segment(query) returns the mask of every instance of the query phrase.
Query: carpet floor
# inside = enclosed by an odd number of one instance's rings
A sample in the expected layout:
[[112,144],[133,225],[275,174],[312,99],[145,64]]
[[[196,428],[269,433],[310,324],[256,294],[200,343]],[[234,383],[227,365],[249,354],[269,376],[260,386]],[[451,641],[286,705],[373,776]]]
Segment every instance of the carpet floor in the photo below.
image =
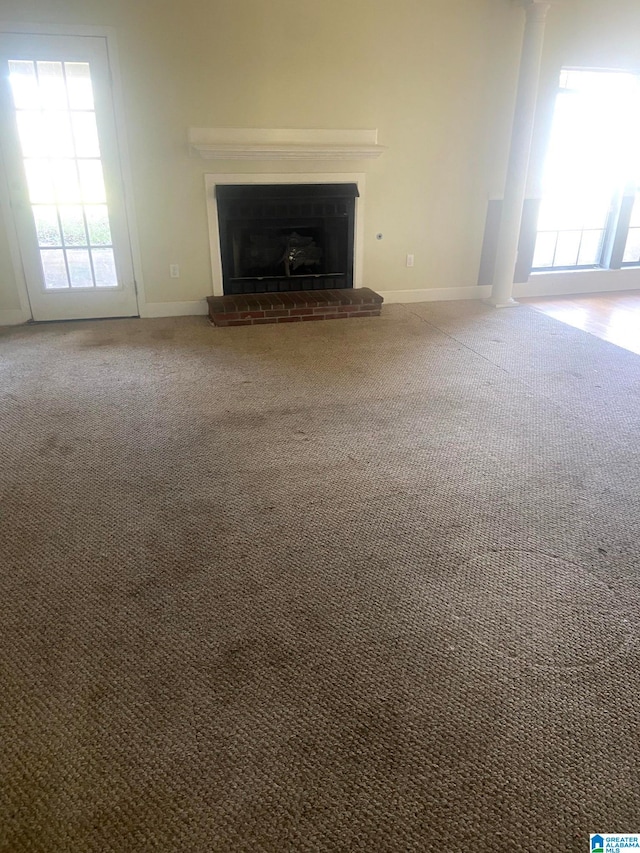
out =
[[4,329],[0,334],[0,410],[2,430],[0,553],[0,851],[62,853],[260,851],[588,851],[589,832],[640,832],[640,358],[525,307],[497,312],[479,303],[386,305],[382,318],[226,329],[213,329],[203,317],[82,322]]

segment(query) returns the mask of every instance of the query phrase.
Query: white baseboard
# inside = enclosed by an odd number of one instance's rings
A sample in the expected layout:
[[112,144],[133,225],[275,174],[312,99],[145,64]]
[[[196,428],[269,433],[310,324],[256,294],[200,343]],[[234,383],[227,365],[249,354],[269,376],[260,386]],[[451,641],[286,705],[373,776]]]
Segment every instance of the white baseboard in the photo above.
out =
[[[617,270],[594,270],[533,275],[529,281],[514,285],[513,297],[536,297],[631,290],[640,290],[640,268]],[[458,300],[478,300],[488,298],[491,293],[491,286],[465,286],[459,287],[379,291],[386,304]],[[204,316],[209,312],[206,299],[190,301],[141,303],[139,315],[143,318],[157,318],[177,316]],[[30,314],[21,309],[0,309],[0,325],[18,325],[30,320]]]
[[144,303],[140,305],[140,316],[143,318],[156,318],[177,316],[200,315],[205,315],[209,312],[206,300],[202,299],[203,300],[178,302],[166,302]]
[[527,282],[519,283],[514,285],[514,297],[552,297],[558,295],[566,295],[586,293],[600,293],[630,290],[640,290],[640,268],[628,268],[617,270],[586,270],[533,274]]
[[0,308],[0,326],[7,325],[16,325],[26,323],[30,318],[30,314],[21,309],[13,309],[1,310]]
[[[630,290],[640,290],[640,268],[616,270],[592,270],[537,274],[532,275],[528,282],[514,284],[513,297],[544,297],[588,293],[603,293]],[[491,296],[491,287],[486,285],[460,287],[387,291],[378,291],[387,304],[438,301],[485,299]]]
[[388,291],[376,291],[383,297],[386,304],[438,301],[483,299],[489,297],[491,290],[490,286],[470,286],[466,287],[460,287],[425,289]]

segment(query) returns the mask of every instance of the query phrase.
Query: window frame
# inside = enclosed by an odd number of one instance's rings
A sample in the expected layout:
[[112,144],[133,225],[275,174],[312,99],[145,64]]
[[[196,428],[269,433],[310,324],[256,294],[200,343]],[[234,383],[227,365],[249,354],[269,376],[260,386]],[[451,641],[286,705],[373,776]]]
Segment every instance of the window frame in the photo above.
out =
[[[559,273],[585,272],[609,270],[631,269],[640,267],[640,259],[633,261],[623,261],[630,230],[630,225],[635,204],[640,202],[640,182],[630,181],[622,192],[612,194],[609,213],[605,224],[603,241],[598,263],[555,266],[533,266],[538,235],[545,232],[537,229],[538,215],[524,223],[520,240],[520,251],[519,266],[521,270],[528,269],[529,275],[545,275]],[[621,69],[563,66],[558,77],[559,82],[554,91],[554,108],[551,115],[555,116],[555,104],[562,89],[560,83],[563,73],[567,72],[618,73],[635,76],[640,83],[640,69]],[[535,200],[538,213],[542,201],[539,197]],[[565,229],[566,231],[579,230],[583,231],[596,229]],[[550,137],[552,124],[550,124],[548,132]],[[516,280],[523,279],[521,274]]]

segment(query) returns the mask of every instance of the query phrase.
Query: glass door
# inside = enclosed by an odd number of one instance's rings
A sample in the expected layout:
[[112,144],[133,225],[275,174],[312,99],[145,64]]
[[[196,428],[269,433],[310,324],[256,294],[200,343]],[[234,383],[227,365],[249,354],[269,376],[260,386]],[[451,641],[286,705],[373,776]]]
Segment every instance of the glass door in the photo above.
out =
[[33,318],[37,320],[69,319],[137,315],[138,311],[124,201],[110,79],[106,39],[93,37],[67,37],[0,34],[1,83],[0,106],[4,158],[7,166],[12,205]]

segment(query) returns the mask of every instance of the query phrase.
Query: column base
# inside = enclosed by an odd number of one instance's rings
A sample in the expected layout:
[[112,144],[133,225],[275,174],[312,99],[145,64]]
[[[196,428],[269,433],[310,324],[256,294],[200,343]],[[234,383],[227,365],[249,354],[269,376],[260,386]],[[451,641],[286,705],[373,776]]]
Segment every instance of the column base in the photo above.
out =
[[484,303],[496,308],[500,308],[515,307],[520,305],[520,303],[510,297],[506,299],[494,298],[495,297],[490,297],[482,300]]

